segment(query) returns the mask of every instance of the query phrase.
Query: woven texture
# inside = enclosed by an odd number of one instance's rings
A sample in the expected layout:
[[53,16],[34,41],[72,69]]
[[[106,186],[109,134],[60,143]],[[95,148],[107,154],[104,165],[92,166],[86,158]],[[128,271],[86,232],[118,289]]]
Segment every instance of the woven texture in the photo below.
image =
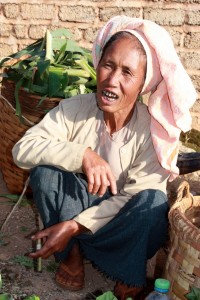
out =
[[[42,97],[35,95],[31,94],[22,89],[20,90],[19,95],[20,102],[22,111],[22,115],[26,118],[22,124],[19,119],[15,114],[15,98],[14,94],[15,88],[15,84],[12,82],[4,80],[1,89],[1,93],[4,98],[0,98],[0,137],[1,141],[0,154],[0,166],[3,176],[5,182],[9,192],[16,194],[21,194],[26,180],[29,174],[28,171],[23,170],[17,167],[14,163],[12,157],[12,149],[15,143],[24,135],[25,131],[29,129],[32,125],[31,122],[38,123],[43,117],[46,113],[46,111],[51,109],[56,106],[61,99],[60,98],[46,99],[44,101],[37,109],[36,107]],[[27,190],[27,194],[31,191]]]
[[169,255],[168,255],[164,272],[164,277],[170,280],[171,284],[171,299],[186,299],[185,295],[190,291],[190,287],[193,286],[200,288],[200,212],[200,196],[191,196],[189,189],[189,184],[185,181],[180,184],[178,190],[177,199],[171,208],[169,213],[170,231],[170,244]]

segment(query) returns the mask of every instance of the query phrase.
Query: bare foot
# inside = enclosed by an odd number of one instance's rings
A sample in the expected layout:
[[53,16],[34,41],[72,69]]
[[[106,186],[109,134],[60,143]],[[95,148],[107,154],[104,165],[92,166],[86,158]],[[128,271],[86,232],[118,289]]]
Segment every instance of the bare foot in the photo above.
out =
[[56,278],[55,279],[57,284],[58,284],[64,288],[69,290],[73,290],[73,291],[82,289],[84,286],[84,273],[83,258],[80,252],[79,245],[75,243],[66,261],[63,261],[60,265],[56,274]]

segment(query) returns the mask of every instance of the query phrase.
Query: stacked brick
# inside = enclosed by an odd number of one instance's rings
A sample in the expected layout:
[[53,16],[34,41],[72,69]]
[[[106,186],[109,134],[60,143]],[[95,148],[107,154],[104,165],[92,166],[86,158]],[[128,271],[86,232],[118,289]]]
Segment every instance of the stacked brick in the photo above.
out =
[[91,49],[94,38],[99,27],[103,25],[109,18],[115,15],[126,15],[134,17],[139,17],[151,20],[165,27],[171,35],[180,58],[195,86],[198,93],[198,99],[192,109],[193,124],[193,128],[200,130],[200,0],[108,0],[104,1],[94,0],[61,0],[57,1],[53,0],[1,0],[0,7],[1,11],[0,20],[0,58],[6,56],[23,48],[27,45],[44,36],[46,29],[67,28],[73,33],[73,38],[82,46]]

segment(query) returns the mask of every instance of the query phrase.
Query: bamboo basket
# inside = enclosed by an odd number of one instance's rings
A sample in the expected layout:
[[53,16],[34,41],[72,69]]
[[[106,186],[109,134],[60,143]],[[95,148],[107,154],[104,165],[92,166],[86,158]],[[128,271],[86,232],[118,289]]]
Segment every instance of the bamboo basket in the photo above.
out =
[[[45,99],[43,103],[38,107],[36,107],[42,97],[35,95],[31,94],[27,92],[22,88],[20,89],[19,96],[22,111],[23,119],[23,124],[15,114],[15,98],[14,94],[15,88],[15,83],[7,80],[3,80],[1,89],[0,104],[0,137],[1,141],[0,154],[0,168],[2,172],[3,178],[6,184],[7,188],[10,193],[16,194],[20,194],[22,193],[25,182],[29,175],[28,171],[18,168],[13,161],[12,156],[12,149],[14,145],[24,134],[30,127],[37,123],[43,118],[47,111],[51,109],[57,105],[61,99],[59,98],[49,98]],[[29,188],[26,193],[30,193]]]
[[164,271],[164,277],[171,282],[171,289],[170,291],[172,299],[188,299],[184,296],[189,293],[192,286],[200,288],[200,196],[191,196],[188,182],[183,181],[178,188],[177,199],[170,209],[169,213],[170,231],[170,241],[169,252]]

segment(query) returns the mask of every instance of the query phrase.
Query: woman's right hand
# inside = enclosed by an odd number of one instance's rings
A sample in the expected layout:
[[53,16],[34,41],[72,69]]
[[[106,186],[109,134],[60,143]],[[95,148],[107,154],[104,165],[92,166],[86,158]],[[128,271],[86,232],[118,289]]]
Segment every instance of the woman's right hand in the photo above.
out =
[[71,239],[73,237],[77,235],[85,232],[89,230],[88,229],[74,220],[67,220],[69,221],[64,221],[37,232],[33,237],[32,235],[32,240],[36,241],[36,240],[40,239],[44,242],[41,249],[40,249],[35,252],[29,253],[29,257],[36,258],[40,257],[45,259],[56,252],[60,252],[63,251]]
[[115,178],[108,163],[103,159],[95,152],[93,151],[89,148],[87,148],[83,157],[82,168],[82,169],[84,173],[87,177],[88,185],[88,192],[92,194],[98,194],[100,197],[104,195],[106,191],[108,186],[109,186],[112,193],[115,194],[117,193],[116,179]]

